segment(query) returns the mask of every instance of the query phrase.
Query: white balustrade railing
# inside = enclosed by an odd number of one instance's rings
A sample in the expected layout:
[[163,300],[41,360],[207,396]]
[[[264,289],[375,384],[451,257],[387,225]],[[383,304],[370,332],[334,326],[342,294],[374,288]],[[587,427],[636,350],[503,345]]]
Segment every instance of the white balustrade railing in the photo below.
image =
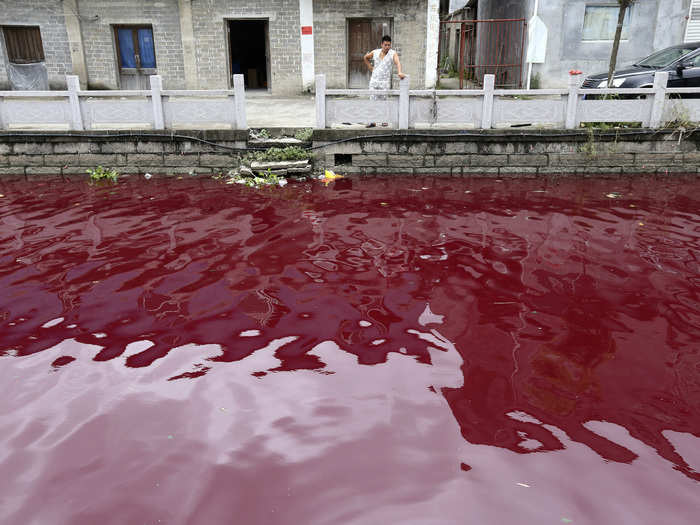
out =
[[0,91],[0,130],[77,130],[143,129],[162,130],[193,129],[247,129],[244,83],[243,75],[234,75],[234,90],[162,90],[162,78],[158,74],[150,77],[151,90],[130,90],[80,91],[78,77],[70,75],[67,79],[67,91]]
[[[394,129],[424,128],[485,129],[521,126],[575,129],[585,122],[640,122],[644,127],[659,128],[669,121],[700,122],[700,98],[677,99],[678,95],[700,95],[699,88],[667,88],[668,72],[656,73],[654,87],[629,89],[582,89],[578,77],[571,77],[568,89],[507,90],[494,88],[494,75],[485,75],[483,88],[474,90],[409,90],[409,77],[400,81],[398,90],[375,91],[369,90],[326,89],[325,75],[316,76],[316,128],[324,128],[357,124],[384,123]],[[141,129],[164,130],[191,129],[247,129],[243,75],[234,75],[234,90],[163,90],[161,76],[150,76],[151,90],[128,90],[80,91],[77,76],[67,76],[67,91],[0,91],[0,130],[88,130]],[[600,95],[616,95],[622,98],[605,98]]]
[[[484,75],[484,88],[473,90],[409,90],[409,77],[400,81],[399,90],[374,91],[366,90],[325,89],[325,75],[316,75],[316,100],[317,128],[341,127],[345,125],[383,123],[398,129],[421,128],[485,129],[523,126],[574,129],[587,122],[637,122],[647,128],[659,128],[669,121],[678,120],[700,122],[700,99],[676,99],[673,95],[694,94],[700,97],[700,88],[667,88],[668,72],[656,73],[653,87],[630,89],[582,89],[578,77],[571,76],[568,89],[507,90],[494,88],[495,75]],[[607,98],[600,95],[614,95]]]

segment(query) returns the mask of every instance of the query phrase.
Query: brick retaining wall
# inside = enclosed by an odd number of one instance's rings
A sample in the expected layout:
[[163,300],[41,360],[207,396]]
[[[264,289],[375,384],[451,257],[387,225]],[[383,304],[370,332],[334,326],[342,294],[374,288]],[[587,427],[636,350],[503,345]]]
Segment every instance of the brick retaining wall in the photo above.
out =
[[[697,173],[700,166],[700,134],[685,135],[679,142],[679,133],[668,130],[652,132],[647,130],[627,130],[616,132],[591,133],[585,130],[568,132],[558,131],[519,132],[498,130],[470,133],[432,131],[397,133],[385,130],[331,130],[317,130],[314,134],[314,147],[323,147],[315,166],[332,169],[343,174],[397,174],[471,176],[603,175],[633,173]],[[368,138],[334,144],[333,142],[360,135]]]
[[[326,167],[342,174],[353,175],[522,176],[598,175],[698,173],[700,165],[700,134],[684,135],[680,141],[678,132],[668,130],[653,132],[639,130],[625,136],[611,132],[591,135],[588,131],[519,132],[496,130],[487,132],[449,133],[437,131],[401,132],[378,130],[315,130],[313,140],[314,165],[317,172]],[[176,134],[157,132],[120,133],[116,132],[18,133],[0,131],[0,175],[84,174],[87,169],[99,165],[116,168],[122,173],[142,173],[148,171],[161,174],[204,173],[221,173],[238,166],[238,156],[248,149],[248,131],[181,131]],[[219,148],[202,140],[233,149]]]
[[[238,154],[246,152],[248,131],[185,131],[171,135],[155,132],[146,132],[135,134],[76,132],[63,134],[49,133],[0,133],[0,175],[34,175],[85,174],[86,170],[100,165],[116,169],[121,173],[143,173],[148,171],[161,174],[210,173],[225,172],[238,166]],[[195,139],[205,140],[229,149],[221,148]]]

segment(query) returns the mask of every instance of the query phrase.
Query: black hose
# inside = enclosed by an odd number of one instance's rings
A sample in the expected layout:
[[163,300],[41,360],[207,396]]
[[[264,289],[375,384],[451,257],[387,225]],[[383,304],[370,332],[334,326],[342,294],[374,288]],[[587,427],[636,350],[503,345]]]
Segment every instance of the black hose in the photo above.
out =
[[[93,139],[142,137],[151,138],[163,138],[189,140],[232,151],[259,150],[266,150],[266,147],[249,147],[244,150],[220,144],[196,137],[172,133],[168,134],[140,133],[136,132],[103,134],[88,134],[60,133],[55,132],[51,133],[1,133],[0,137],[75,137]],[[416,138],[428,138],[443,137],[447,138],[470,137],[486,137],[483,132],[465,130],[455,133],[436,134],[415,132],[396,132],[381,134],[361,135],[335,140],[319,146],[307,146],[303,149],[314,150],[342,143],[360,140],[371,140],[381,138],[411,137]],[[655,135],[664,131],[676,132],[670,129],[655,130],[630,128],[626,130],[597,131],[597,136],[609,137],[616,137],[630,135]],[[516,136],[559,137],[581,136],[581,131],[563,131],[559,132],[539,133],[532,132],[519,134]],[[689,135],[700,129],[700,126],[684,131],[684,134]]]

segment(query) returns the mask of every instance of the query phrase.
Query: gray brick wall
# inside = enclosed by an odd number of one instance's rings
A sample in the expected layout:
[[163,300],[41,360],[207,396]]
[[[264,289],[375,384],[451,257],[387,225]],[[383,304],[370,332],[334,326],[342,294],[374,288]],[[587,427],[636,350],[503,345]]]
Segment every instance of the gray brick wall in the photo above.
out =
[[[226,23],[230,19],[268,19],[269,27],[272,94],[278,95],[298,94],[302,91],[299,10],[299,0],[197,0],[192,2],[193,27],[196,44],[196,66],[200,89],[220,89],[229,87],[228,49]],[[142,1],[138,0],[80,0],[79,5],[89,88],[118,89],[119,84],[113,26],[121,24],[150,24],[153,28],[158,70],[166,89],[181,89],[185,87],[183,54],[177,0]],[[398,0],[390,2],[383,0],[314,0],[315,61],[316,73],[326,73],[329,88],[347,87],[347,18],[388,17],[393,19],[393,46],[400,54],[404,69],[412,78],[411,87],[423,87],[425,75],[425,53],[427,0]],[[60,0],[0,0],[1,24],[40,25],[50,80],[53,88],[65,88],[65,75],[73,73],[64,20],[63,5]],[[7,87],[4,45],[0,41],[0,86]]]
[[[392,46],[399,54],[404,72],[411,76],[411,88],[424,88],[425,69],[427,10],[427,0],[398,0],[389,2],[380,0],[314,0],[314,36],[315,74],[326,74],[327,88],[347,88],[348,18],[393,18]],[[378,41],[375,48],[380,46]]]
[[[56,89],[65,89],[65,74],[72,74],[72,64],[64,20],[63,3],[59,0],[0,0],[0,25],[22,25],[39,26],[42,39],[50,86]],[[7,57],[5,47],[4,36],[0,28],[0,89],[9,89],[7,69]]]
[[[181,41],[179,16],[177,0],[144,1],[134,0],[81,0],[79,4],[86,62],[88,71],[88,83],[90,88],[118,89],[118,64],[114,39],[113,26],[125,24],[143,24],[152,26],[155,48],[157,71],[163,78],[164,89],[184,89],[184,61]],[[100,17],[96,21],[92,21],[96,15]]]
[[229,87],[228,47],[225,20],[247,18],[269,19],[269,30],[271,70],[272,76],[270,84],[272,93],[276,95],[299,94],[302,89],[299,14],[299,0],[198,0],[192,3],[192,10],[194,33],[197,44],[197,53],[196,60],[200,89],[220,89]]

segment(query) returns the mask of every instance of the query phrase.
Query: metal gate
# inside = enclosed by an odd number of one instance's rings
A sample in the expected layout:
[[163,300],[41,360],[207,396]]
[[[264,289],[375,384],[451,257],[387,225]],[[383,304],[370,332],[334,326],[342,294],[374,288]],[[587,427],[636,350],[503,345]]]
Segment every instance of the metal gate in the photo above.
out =
[[459,89],[470,88],[477,88],[483,85],[484,74],[494,74],[497,88],[521,88],[523,81],[523,59],[527,24],[524,18],[518,19],[471,20],[451,20],[441,21],[440,32],[438,66],[438,76],[451,71],[459,76]]

